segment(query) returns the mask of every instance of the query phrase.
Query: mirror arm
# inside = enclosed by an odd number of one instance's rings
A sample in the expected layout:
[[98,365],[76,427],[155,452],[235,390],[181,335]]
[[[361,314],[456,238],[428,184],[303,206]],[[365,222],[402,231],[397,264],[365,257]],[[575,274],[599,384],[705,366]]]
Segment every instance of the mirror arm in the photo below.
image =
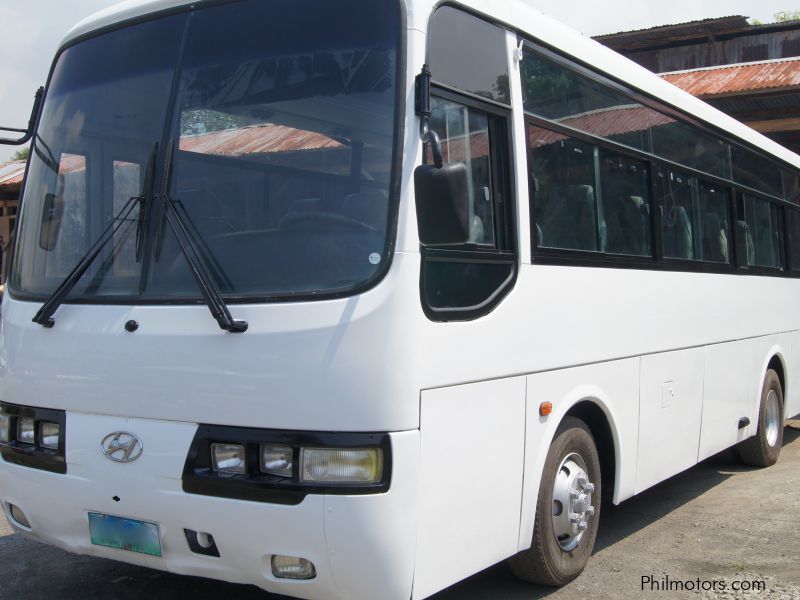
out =
[[429,143],[431,148],[432,155],[434,165],[438,169],[442,168],[443,164],[443,156],[440,138],[436,132],[430,128],[430,119],[432,115],[430,85],[431,87],[431,72],[427,64],[424,64],[420,73],[416,76],[415,83],[415,114],[420,117],[420,136],[423,143]]
[[0,138],[0,144],[5,145],[22,145],[28,142],[33,136],[40,105],[42,100],[44,88],[40,86],[36,92],[31,114],[27,129],[10,128],[6,127],[0,127],[0,131],[5,131],[25,134],[20,138],[15,139],[11,138]]

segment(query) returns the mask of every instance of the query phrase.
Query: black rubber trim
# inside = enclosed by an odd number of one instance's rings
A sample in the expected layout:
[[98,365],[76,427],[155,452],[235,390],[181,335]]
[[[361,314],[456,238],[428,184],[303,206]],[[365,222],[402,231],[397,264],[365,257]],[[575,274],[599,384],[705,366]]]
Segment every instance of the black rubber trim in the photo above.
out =
[[[17,465],[60,474],[67,474],[67,467],[65,456],[66,424],[66,415],[65,411],[0,403],[3,412],[10,417],[10,434],[8,443],[0,443],[0,454],[5,462]],[[59,423],[59,442],[57,450],[40,447],[39,432],[39,422]],[[17,423],[19,418],[32,418],[35,422],[35,444],[20,443],[17,439]]]
[[198,532],[190,529],[184,529],[184,532],[187,543],[191,552],[201,555],[218,558],[220,557],[220,553],[213,536],[210,536],[211,546],[207,547],[201,546],[198,541]]
[[[187,493],[286,505],[298,505],[310,494],[357,495],[385,493],[390,489],[392,466],[391,443],[389,434],[382,433],[299,432],[295,431],[261,429],[201,424],[198,428],[189,450],[183,473],[183,491]],[[381,481],[371,484],[318,484],[299,481],[299,453],[301,447],[348,448],[381,448],[383,455],[383,469]],[[247,474],[242,475],[220,475],[212,470],[211,459],[211,443],[226,443],[241,444],[246,447]],[[294,470],[291,477],[282,477],[260,473],[260,446],[263,442],[292,447],[294,451]]]

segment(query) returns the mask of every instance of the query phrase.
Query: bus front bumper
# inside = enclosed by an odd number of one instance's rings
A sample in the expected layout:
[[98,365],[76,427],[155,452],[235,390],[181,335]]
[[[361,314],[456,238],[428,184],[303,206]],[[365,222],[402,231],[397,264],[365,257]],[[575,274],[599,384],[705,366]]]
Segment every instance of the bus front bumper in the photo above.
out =
[[[195,424],[67,413],[66,433],[67,474],[58,474],[0,461],[0,498],[10,524],[18,533],[74,553],[102,557],[169,572],[255,585],[273,593],[304,598],[410,598],[412,589],[416,527],[416,471],[419,460],[419,431],[391,433],[393,469],[389,492],[359,496],[310,494],[299,504],[292,506],[189,494],[182,490],[182,474],[189,446],[197,428]],[[89,530],[89,512],[158,524],[161,557],[92,544]],[[104,436],[113,431],[136,431],[145,448],[140,459],[128,464],[111,462],[103,454],[99,445]],[[308,580],[277,579],[272,573],[271,561],[274,555],[304,558],[314,564],[316,576]],[[186,530],[211,534],[219,552],[218,558],[193,551],[187,540]],[[31,528],[23,528],[9,512],[12,505],[20,508]]]

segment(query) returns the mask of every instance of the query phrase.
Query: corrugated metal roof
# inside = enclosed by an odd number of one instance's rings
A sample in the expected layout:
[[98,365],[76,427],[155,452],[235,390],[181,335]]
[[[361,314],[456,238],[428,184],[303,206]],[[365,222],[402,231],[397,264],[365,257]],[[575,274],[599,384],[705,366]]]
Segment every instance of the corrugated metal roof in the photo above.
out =
[[695,26],[703,26],[706,30],[711,31],[728,28],[732,26],[743,27],[749,27],[748,16],[738,15],[725,16],[675,23],[622,31],[594,36],[592,38],[598,41],[617,36],[624,36],[630,34],[636,34],[646,32],[658,32],[672,28],[687,28]]
[[800,57],[795,58],[765,61],[669,73],[660,74],[662,78],[697,97],[707,98],[751,91],[765,91],[800,86]]
[[341,143],[323,134],[274,124],[264,124],[184,137],[180,141],[180,149],[185,151],[208,154],[235,156],[250,154],[257,154],[345,147]]
[[[589,132],[600,137],[611,138],[628,133],[644,131],[650,128],[673,123],[674,119],[668,116],[645,107],[637,106],[621,106],[608,109],[603,109],[561,119],[559,122],[579,130]],[[529,145],[534,148],[549,145],[568,137],[550,130],[533,127],[529,129]]]
[[0,164],[0,186],[8,186],[21,184],[25,173],[26,165],[26,160],[18,160],[16,161],[11,161],[6,163]]

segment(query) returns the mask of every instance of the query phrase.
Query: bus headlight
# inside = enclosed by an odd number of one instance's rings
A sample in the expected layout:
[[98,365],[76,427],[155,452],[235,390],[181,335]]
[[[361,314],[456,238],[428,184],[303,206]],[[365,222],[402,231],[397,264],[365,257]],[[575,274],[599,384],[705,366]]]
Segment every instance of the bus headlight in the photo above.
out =
[[300,478],[302,482],[324,483],[328,482],[335,483],[355,484],[362,483],[375,483],[382,479],[383,463],[382,450],[378,448],[349,449],[345,448],[302,448],[300,455]]
[[245,451],[245,446],[236,444],[229,444],[211,443],[212,462],[213,470],[220,473],[229,474],[246,474]]
[[261,471],[267,474],[285,477],[292,477],[294,458],[294,451],[291,447],[268,444],[261,444]]
[[357,495],[386,493],[390,488],[393,468],[391,437],[389,433],[296,431],[199,424],[188,452],[182,478],[183,492],[297,506],[309,494]]
[[17,418],[17,441],[26,444],[34,444],[35,440],[35,422],[33,418]]
[[39,425],[39,443],[41,447],[54,450],[58,450],[59,446],[60,432],[60,428],[59,424],[42,421]]

